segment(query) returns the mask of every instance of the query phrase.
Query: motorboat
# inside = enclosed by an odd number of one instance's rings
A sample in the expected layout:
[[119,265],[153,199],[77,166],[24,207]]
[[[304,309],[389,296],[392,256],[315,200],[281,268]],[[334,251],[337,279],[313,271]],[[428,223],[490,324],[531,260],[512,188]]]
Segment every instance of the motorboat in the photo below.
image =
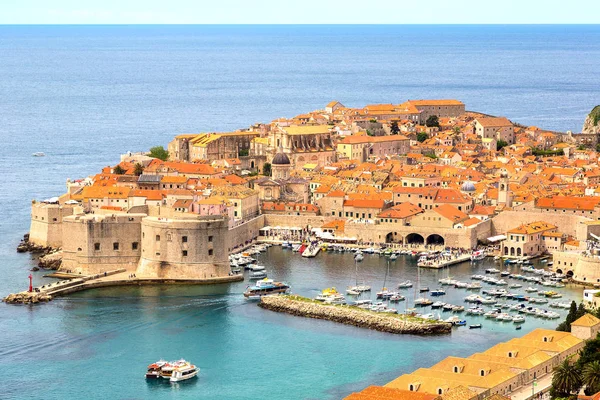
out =
[[376,295],[378,299],[388,299],[392,297],[393,296],[399,294],[396,292],[390,291],[386,288],[384,286],[381,291],[377,292]]
[[248,266],[247,269],[254,272],[263,271],[265,270],[265,267],[261,265],[256,264],[252,264]]
[[402,289],[405,288],[411,288],[413,285],[411,281],[409,279],[398,284],[398,288]]
[[41,152],[36,152],[32,153],[32,156],[37,157],[44,157],[45,155],[45,153]]
[[446,294],[445,290],[441,289],[435,289],[437,290],[433,290],[430,292],[431,296],[441,296]]
[[367,309],[371,306],[372,302],[373,301],[369,299],[365,299],[363,300],[356,300],[352,305],[360,308]]
[[162,360],[160,360],[156,362],[151,364],[147,367],[147,371],[145,375],[146,379],[158,379],[162,377],[161,375],[161,371],[162,367],[166,365],[168,361]]
[[476,282],[474,283],[467,284],[466,289],[469,290],[480,290],[482,287],[480,283]]
[[488,274],[495,274],[500,273],[500,270],[499,270],[495,268],[489,268],[484,271]]
[[528,286],[525,290],[525,291],[530,293],[537,292],[538,292],[538,289],[534,288],[530,286],[529,288]]
[[421,287],[420,289],[419,287],[419,292],[423,293],[424,292],[429,292],[429,288],[427,287]]
[[444,307],[445,303],[444,303],[440,301],[437,301],[435,302],[431,305],[432,309],[440,308]]
[[244,293],[244,297],[249,298],[259,298],[265,295],[274,294],[284,294],[288,292],[291,286],[283,282],[276,282],[271,279],[265,278],[264,279],[257,281],[255,286],[249,287],[247,289]]
[[263,271],[256,271],[258,272],[253,272],[249,275],[249,279],[252,280],[257,280],[267,278],[267,274]]
[[351,295],[359,295],[362,293],[354,288],[356,287],[350,287],[346,290],[346,294]]
[[482,250],[478,250],[480,251],[474,251],[471,255],[470,257],[471,261],[476,261],[483,260],[486,256],[485,252]]
[[392,253],[389,258],[390,261],[394,261],[397,260],[398,256],[396,253]]
[[474,325],[469,325],[469,329],[481,329],[482,327],[482,325],[480,324],[472,324]]
[[390,302],[397,302],[404,301],[406,299],[405,296],[403,296],[399,294],[393,294],[389,299]]
[[364,260],[364,257],[362,253],[357,253],[355,256],[355,261],[360,262]]
[[178,365],[173,369],[170,379],[169,379],[171,383],[178,382],[196,377],[199,371],[199,368],[192,364],[184,360],[180,360]]
[[521,315],[517,315],[512,318],[513,323],[517,324],[524,323],[526,319],[522,316]]
[[419,299],[415,299],[414,303],[416,307],[417,306],[424,307],[429,306],[433,304],[433,301],[430,300],[426,298],[417,298]]

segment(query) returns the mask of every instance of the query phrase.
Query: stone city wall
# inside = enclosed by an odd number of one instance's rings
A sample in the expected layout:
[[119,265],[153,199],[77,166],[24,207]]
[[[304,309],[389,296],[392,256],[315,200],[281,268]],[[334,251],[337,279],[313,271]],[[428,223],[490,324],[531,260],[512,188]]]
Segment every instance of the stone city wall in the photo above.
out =
[[544,212],[510,211],[504,211],[492,219],[492,235],[497,235],[504,234],[508,231],[521,225],[539,221],[545,221],[558,227],[559,232],[574,236],[579,240],[586,240],[588,234],[589,228],[586,222],[592,221],[588,218],[574,215],[564,215],[557,213]]
[[64,218],[73,214],[75,207],[73,206],[32,202],[31,211],[31,217],[29,241],[36,245],[54,247],[61,247],[63,243],[62,230],[62,222]]

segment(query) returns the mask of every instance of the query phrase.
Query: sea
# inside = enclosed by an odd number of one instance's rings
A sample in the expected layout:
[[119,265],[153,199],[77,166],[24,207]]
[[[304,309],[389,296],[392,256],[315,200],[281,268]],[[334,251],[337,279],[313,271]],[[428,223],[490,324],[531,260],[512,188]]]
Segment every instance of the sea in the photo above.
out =
[[[117,164],[120,154],[167,144],[176,133],[225,132],[321,108],[334,99],[352,108],[375,103],[399,103],[408,99],[453,98],[462,100],[468,109],[507,117],[516,122],[558,131],[579,131],[588,112],[599,103],[600,26],[500,26],[347,26],[157,26],[0,26],[0,296],[25,289],[36,257],[14,251],[29,226],[30,202],[63,194],[66,180],[98,173],[102,167]],[[265,311],[242,298],[247,282],[227,286],[112,288],[80,293],[37,306],[0,305],[0,360],[2,367],[1,399],[148,399],[339,399],[370,384],[384,384],[401,374],[431,365],[449,355],[466,356],[539,327],[554,328],[558,322],[529,318],[520,332],[512,324],[482,321],[482,330],[456,329],[449,335],[430,337],[388,334]],[[346,288],[357,276],[351,255],[324,253],[309,261],[278,247],[258,256],[271,277],[288,281],[295,293],[313,297],[326,287]],[[412,278],[435,288],[440,277],[451,276],[464,280],[494,263],[490,260],[476,266],[467,263],[442,271],[423,271],[419,277],[414,259],[402,255],[388,270],[384,259],[369,255],[358,267],[360,278],[375,288]],[[145,366],[159,359],[190,359],[202,369],[197,379],[182,384],[144,381]],[[564,300],[581,298],[581,288],[564,288]],[[460,303],[465,294],[457,289],[449,289],[446,300]],[[33,273],[34,285],[52,281],[42,271]],[[33,152],[44,152],[46,157],[32,157]]]

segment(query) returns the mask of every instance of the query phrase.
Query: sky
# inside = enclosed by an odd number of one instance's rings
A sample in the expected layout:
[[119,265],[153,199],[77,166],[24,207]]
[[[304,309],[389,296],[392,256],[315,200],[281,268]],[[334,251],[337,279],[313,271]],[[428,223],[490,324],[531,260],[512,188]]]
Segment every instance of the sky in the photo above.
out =
[[301,1],[289,0],[0,0],[0,24],[596,24],[600,23],[600,0],[425,0],[305,0]]

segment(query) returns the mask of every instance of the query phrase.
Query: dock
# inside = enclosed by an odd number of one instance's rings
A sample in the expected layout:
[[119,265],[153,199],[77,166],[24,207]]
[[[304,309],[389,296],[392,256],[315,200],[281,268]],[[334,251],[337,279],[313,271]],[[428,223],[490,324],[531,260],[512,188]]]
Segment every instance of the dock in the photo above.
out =
[[465,254],[453,259],[447,260],[433,261],[419,262],[417,265],[422,268],[439,269],[449,267],[449,266],[469,261],[471,257],[470,254]]

